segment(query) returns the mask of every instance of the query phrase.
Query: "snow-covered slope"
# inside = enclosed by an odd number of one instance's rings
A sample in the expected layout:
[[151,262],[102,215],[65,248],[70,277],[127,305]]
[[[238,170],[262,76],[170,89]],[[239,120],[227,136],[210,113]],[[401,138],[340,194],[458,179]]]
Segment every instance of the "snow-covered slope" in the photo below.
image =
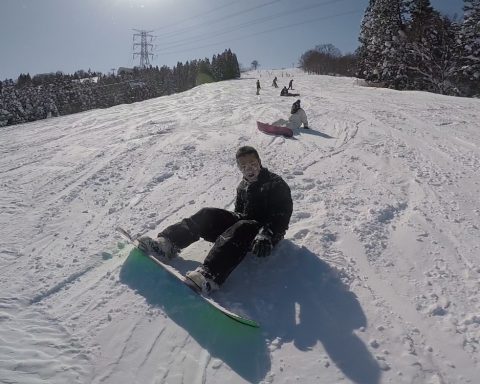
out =
[[[0,160],[0,382],[5,383],[417,383],[475,383],[479,376],[480,306],[480,101],[416,92],[400,92],[362,87],[353,79],[307,75],[295,70],[250,73],[240,80],[204,85],[178,95],[0,129]],[[248,144],[257,148],[266,167],[281,175],[290,184],[295,206],[288,235],[270,258],[259,260],[249,255],[215,296],[218,301],[261,322],[260,330],[234,323],[196,300],[194,295],[167,278],[164,272],[124,243],[113,230],[118,224],[137,234],[156,232],[205,206],[232,209],[236,185],[241,180],[233,159],[237,147]],[[292,139],[264,135],[256,129],[256,120],[268,122],[288,117],[293,98],[279,98],[279,90],[269,87],[275,74],[283,87],[290,79],[291,74],[313,131],[302,131]],[[174,265],[183,272],[193,268],[204,258],[210,244],[201,242],[185,250]],[[263,83],[260,97],[255,95],[256,76]]]

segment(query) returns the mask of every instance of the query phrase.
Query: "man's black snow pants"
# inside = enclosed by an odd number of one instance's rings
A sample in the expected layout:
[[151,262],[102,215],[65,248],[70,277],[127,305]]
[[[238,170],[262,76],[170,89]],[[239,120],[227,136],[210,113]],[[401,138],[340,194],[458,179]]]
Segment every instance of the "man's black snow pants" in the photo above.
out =
[[238,214],[223,209],[215,208],[203,208],[192,216],[168,227],[157,235],[168,238],[178,249],[185,248],[200,238],[215,243],[204,261],[204,267],[217,284],[221,285],[238,264],[242,261],[249,250],[256,235],[261,227],[260,223],[254,220],[242,220]]

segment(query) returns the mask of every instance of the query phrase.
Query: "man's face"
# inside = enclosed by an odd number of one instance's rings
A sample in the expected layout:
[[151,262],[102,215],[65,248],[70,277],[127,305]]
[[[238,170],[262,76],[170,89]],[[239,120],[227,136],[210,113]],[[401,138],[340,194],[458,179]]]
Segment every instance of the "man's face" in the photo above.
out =
[[248,154],[242,156],[237,159],[237,164],[244,177],[248,182],[252,182],[256,181],[261,170],[261,166],[260,162],[254,154]]

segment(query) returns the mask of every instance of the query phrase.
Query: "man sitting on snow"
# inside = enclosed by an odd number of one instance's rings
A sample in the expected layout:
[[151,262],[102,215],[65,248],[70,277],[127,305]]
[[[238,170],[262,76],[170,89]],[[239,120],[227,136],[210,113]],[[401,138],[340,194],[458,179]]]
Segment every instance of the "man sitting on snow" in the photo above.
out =
[[284,86],[281,91],[280,96],[298,96],[301,94],[295,93],[296,94],[290,93],[289,93],[287,88],[288,87]]
[[279,176],[262,167],[258,153],[253,147],[245,146],[238,149],[236,156],[237,165],[244,177],[237,188],[235,207],[234,212],[218,208],[203,208],[192,216],[168,227],[158,234],[156,240],[146,236],[138,239],[140,249],[166,263],[176,256],[178,251],[188,246],[201,238],[214,244],[202,265],[193,271],[187,272],[186,276],[198,289],[207,294],[219,287],[250,251],[258,257],[268,256],[275,245],[282,239],[287,231],[293,207],[290,189],[286,182]]

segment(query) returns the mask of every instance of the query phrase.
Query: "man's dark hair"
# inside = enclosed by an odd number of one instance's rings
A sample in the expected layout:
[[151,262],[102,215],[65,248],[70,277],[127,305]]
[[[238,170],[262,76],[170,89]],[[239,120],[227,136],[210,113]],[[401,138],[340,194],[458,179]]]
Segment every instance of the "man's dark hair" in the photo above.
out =
[[254,154],[256,158],[260,161],[260,158],[258,153],[255,148],[254,148],[250,146],[243,146],[239,148],[236,153],[236,159],[238,160],[240,157],[251,154]]

